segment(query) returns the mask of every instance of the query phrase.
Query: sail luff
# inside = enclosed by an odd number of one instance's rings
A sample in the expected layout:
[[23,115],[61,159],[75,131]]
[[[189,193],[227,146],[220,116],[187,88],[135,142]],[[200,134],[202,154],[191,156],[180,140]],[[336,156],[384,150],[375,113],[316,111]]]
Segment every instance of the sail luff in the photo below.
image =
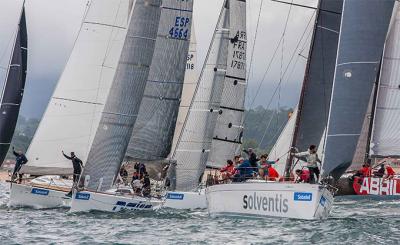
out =
[[89,152],[83,175],[90,178],[87,188],[90,190],[107,190],[112,186],[126,152],[140,106],[148,77],[153,56],[159,23],[161,8],[161,0],[136,0],[128,27],[128,30],[116,71],[106,102],[93,142],[92,146]]
[[376,80],[390,21],[393,9],[394,1],[389,1],[368,0],[366,5],[364,1],[350,0],[344,0],[338,51],[335,74],[329,111],[327,133],[325,144],[325,150],[322,167],[322,172],[324,177],[330,175],[337,180],[351,164],[355,151],[368,105],[373,85]]
[[2,90],[2,94],[0,108],[1,113],[0,120],[0,167],[3,162],[9,149],[16,125],[23,96],[23,91],[25,86],[27,67],[27,37],[26,22],[24,1],[22,7],[19,22],[14,41],[4,85]]
[[161,11],[160,24],[153,58],[146,87],[132,135],[126,154],[126,159],[133,159],[137,161],[152,161],[161,160],[167,158],[170,153],[182,94],[182,90],[184,81],[187,56],[190,42],[192,20],[193,4],[192,0],[184,1],[168,0],[164,0]]

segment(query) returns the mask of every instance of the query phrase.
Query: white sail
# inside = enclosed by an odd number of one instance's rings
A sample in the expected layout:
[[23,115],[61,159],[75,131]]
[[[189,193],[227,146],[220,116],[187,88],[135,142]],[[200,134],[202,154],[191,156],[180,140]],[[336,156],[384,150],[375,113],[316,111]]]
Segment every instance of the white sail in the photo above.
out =
[[381,71],[381,76],[378,91],[372,135],[370,147],[370,156],[400,156],[400,82],[399,84],[400,76],[400,10],[398,9],[386,42],[384,56]]
[[187,58],[185,77],[183,87],[181,100],[180,105],[174,136],[171,152],[172,153],[175,151],[178,139],[181,133],[183,125],[189,109],[190,104],[194,95],[195,90],[198,79],[197,62],[197,45],[195,31],[194,27],[194,23],[192,20],[192,28],[190,42],[189,50]]
[[27,153],[29,161],[22,172],[40,174],[72,174],[72,163],[63,157],[62,150],[68,153],[72,151],[85,163],[97,128],[111,84],[113,80],[127,31],[130,0],[93,0],[84,19],[71,55],[62,74],[44,115]]
[[280,175],[283,175],[284,173],[289,151],[292,143],[295,127],[296,120],[298,111],[296,107],[287,122],[285,127],[282,131],[280,135],[269,154],[269,160],[274,160],[272,161],[278,160],[274,166]]

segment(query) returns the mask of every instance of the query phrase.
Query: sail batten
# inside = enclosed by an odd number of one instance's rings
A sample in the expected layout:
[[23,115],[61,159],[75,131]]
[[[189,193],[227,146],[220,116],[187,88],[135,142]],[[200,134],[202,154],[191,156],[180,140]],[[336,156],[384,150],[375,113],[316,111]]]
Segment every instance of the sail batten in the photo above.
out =
[[0,119],[0,167],[3,162],[9,149],[16,125],[23,96],[26,79],[27,65],[27,53],[28,51],[26,21],[24,4],[23,4],[16,34],[5,81],[2,89],[0,109],[1,114]]
[[364,1],[350,0],[344,0],[338,51],[333,89],[331,98],[326,140],[325,145],[325,152],[323,160],[322,171],[324,176],[330,175],[337,179],[341,176],[351,164],[361,132],[364,120],[367,110],[373,86],[377,78],[380,62],[383,52],[383,48],[392,14],[394,1],[389,1],[368,0],[366,5]]

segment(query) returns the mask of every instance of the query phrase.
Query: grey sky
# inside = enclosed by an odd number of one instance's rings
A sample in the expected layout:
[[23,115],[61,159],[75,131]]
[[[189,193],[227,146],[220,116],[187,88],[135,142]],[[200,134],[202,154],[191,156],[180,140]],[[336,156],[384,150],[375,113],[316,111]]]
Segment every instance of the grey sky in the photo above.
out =
[[[68,58],[78,31],[87,0],[30,0],[26,2],[29,49],[28,75],[25,95],[22,110],[22,114],[29,117],[37,117],[44,111],[50,96]],[[297,7],[292,7],[284,39],[284,45],[279,47],[276,57],[260,89],[258,87],[282,35],[290,6],[270,1],[264,0],[255,48],[253,65],[251,71],[247,101],[247,107],[256,98],[252,106],[261,105],[267,105],[272,96],[272,93],[280,79],[281,67],[285,68],[314,11]],[[204,60],[223,0],[195,0],[194,18],[198,47],[199,68]],[[0,5],[0,79],[4,79],[7,64],[12,43],[12,39],[18,21],[22,0],[1,0]],[[306,60],[296,54],[292,64],[296,63],[296,66],[291,66],[274,101],[272,106],[282,105],[293,106],[297,103],[300,86],[303,76]],[[249,0],[248,5],[248,35],[249,39],[248,60],[250,60],[254,34],[261,0]],[[297,0],[296,3],[315,5],[316,0]],[[309,38],[307,42],[302,42],[305,49],[302,54],[307,57]],[[311,26],[307,31],[306,38],[311,31]],[[287,77],[293,70],[292,77]],[[260,91],[255,98],[256,91]]]

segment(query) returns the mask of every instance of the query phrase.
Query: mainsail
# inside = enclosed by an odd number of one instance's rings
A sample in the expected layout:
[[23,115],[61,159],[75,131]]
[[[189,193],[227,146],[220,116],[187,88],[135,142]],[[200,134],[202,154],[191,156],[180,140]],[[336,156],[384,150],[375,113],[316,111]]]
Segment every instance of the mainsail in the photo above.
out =
[[130,12],[128,11],[130,0],[92,0],[86,14],[71,54],[33,139],[27,153],[29,161],[27,165],[23,167],[23,172],[37,175],[52,174],[63,175],[72,174],[72,165],[70,160],[64,158],[60,151],[64,150],[67,154],[72,151],[85,163],[93,140],[117,67],[127,33],[127,29]]
[[328,120],[327,134],[322,169],[323,176],[331,175],[337,180],[351,164],[367,110],[373,85],[376,80],[381,59],[385,40],[393,9],[394,1],[388,0],[384,1],[376,0],[361,1],[355,0],[344,0],[343,10],[335,75]]
[[[239,0],[226,0],[223,5],[211,43],[195,92],[182,132],[179,138],[176,150],[172,158],[177,161],[176,172],[176,189],[181,190],[193,190],[198,186],[199,180],[204,171],[209,157],[209,153],[212,148],[212,144],[213,138],[220,138],[227,141],[231,141],[236,147],[240,141],[241,122],[242,104],[243,100],[240,97],[236,98],[238,102],[227,101],[225,97],[238,95],[242,96],[239,87],[245,89],[245,50],[246,45],[245,16],[246,2]],[[224,126],[224,132],[219,135],[214,135],[214,128],[216,133],[220,132]],[[226,133],[225,129],[231,132]]]
[[180,136],[185,120],[189,110],[190,104],[194,95],[194,94],[198,80],[197,65],[197,46],[196,39],[193,21],[192,22],[192,28],[190,41],[189,50],[187,57],[185,77],[183,86],[182,93],[179,110],[175,130],[171,151],[171,155],[175,151],[179,136]]
[[[323,137],[324,132],[326,128],[328,118],[332,87],[334,75],[341,19],[343,0],[321,0],[319,3],[314,32],[309,55],[308,64],[306,70],[298,108],[293,138],[291,146],[297,148],[301,151],[306,151],[311,144],[318,145]],[[289,157],[285,171],[288,176],[292,163],[292,157]]]
[[25,8],[23,4],[21,14],[12,51],[5,81],[2,85],[0,110],[1,114],[0,119],[0,167],[3,162],[9,149],[14,132],[18,117],[26,80],[27,62],[27,34],[25,12]]
[[397,9],[393,17],[394,20],[386,42],[385,49],[381,71],[381,76],[378,91],[372,135],[370,147],[370,156],[375,157],[385,157],[389,156],[396,157],[400,157],[400,85],[399,81],[400,77],[400,50],[399,46],[400,38],[400,9]]
[[180,104],[185,75],[186,63],[190,41],[191,33],[193,2],[192,0],[181,1],[171,0],[164,0],[162,5],[159,29],[153,58],[144,94],[137,119],[133,130],[131,139],[127,149],[126,155],[128,159],[142,160],[147,161],[161,160],[167,158],[170,153]]
[[[111,187],[122,163],[133,129],[138,113],[149,74],[150,66],[152,61],[159,24],[161,8],[161,0],[136,0],[132,12],[128,26],[128,30],[115,74],[101,117],[87,160],[83,174],[83,176],[91,176],[87,187],[91,190],[106,190]],[[169,28],[165,28],[165,35],[168,35]]]
[[246,79],[246,51],[247,45],[246,22],[246,5],[245,1],[236,1],[229,1],[229,25],[230,41],[228,46],[227,59],[223,89],[219,107],[219,112],[217,115],[217,120],[213,135],[212,144],[207,164],[208,166],[221,167],[226,164],[226,161],[233,158],[238,152],[242,143],[243,129],[245,95],[247,86]]

